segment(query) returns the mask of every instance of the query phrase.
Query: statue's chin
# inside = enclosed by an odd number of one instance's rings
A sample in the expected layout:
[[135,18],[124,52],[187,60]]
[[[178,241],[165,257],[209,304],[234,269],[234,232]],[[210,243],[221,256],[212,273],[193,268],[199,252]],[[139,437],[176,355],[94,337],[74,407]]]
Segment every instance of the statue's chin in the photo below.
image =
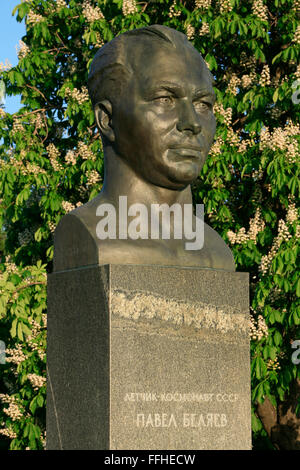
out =
[[154,181],[149,178],[148,181],[156,186],[172,190],[177,190],[179,191],[184,189],[191,184],[197,179],[199,172],[195,172],[191,173],[191,172],[183,174],[178,174],[178,171],[177,173],[168,175],[168,178],[161,179],[160,181]]
[[177,163],[176,167],[170,171],[169,178],[172,183],[182,188],[187,186],[191,184],[196,180],[203,165],[195,162],[181,162]]

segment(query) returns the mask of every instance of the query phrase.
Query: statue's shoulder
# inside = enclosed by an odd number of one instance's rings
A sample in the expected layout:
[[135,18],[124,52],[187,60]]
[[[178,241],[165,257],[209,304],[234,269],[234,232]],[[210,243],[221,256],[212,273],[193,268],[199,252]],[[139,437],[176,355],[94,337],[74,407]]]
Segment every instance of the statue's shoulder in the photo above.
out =
[[93,200],[75,209],[62,217],[54,233],[54,270],[57,271],[74,268],[80,266],[86,266],[98,263],[98,251],[95,228],[97,201]]
[[218,269],[222,269],[230,271],[235,271],[236,269],[234,258],[232,252],[223,239],[212,227],[205,223],[204,228],[204,249],[212,253],[214,266]]
[[74,209],[64,216],[62,218],[59,223],[57,227],[56,232],[61,231],[59,232],[69,229],[70,226],[77,225],[77,227],[83,227],[95,237],[96,213],[97,208],[100,203],[99,195],[94,198],[86,203]]

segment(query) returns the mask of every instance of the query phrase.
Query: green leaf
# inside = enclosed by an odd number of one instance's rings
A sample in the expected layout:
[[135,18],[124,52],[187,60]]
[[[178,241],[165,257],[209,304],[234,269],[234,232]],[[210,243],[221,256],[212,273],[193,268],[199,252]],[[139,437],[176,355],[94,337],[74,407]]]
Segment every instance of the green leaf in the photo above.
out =
[[39,394],[37,397],[37,403],[39,407],[43,407],[44,403],[44,401],[43,397]]
[[17,333],[17,328],[18,320],[16,319],[15,318],[12,322],[12,326],[10,330],[10,333],[13,338],[16,337]]
[[34,433],[36,439],[40,439],[41,431],[39,427],[39,426],[34,425],[33,427]]
[[256,364],[256,370],[255,368],[256,374],[256,378],[259,379],[260,379],[265,375],[266,371],[266,366],[262,358],[261,357],[257,357]]
[[283,281],[284,290],[285,292],[289,292],[290,288],[290,286],[289,281],[285,278]]
[[18,72],[15,72],[14,74],[14,78],[17,83],[18,86],[22,86],[24,83],[24,79],[22,73]]
[[275,104],[278,100],[279,90],[279,88],[277,88],[274,93],[273,96],[273,101]]
[[277,346],[281,345],[282,341],[282,337],[279,331],[277,329],[274,334],[274,342],[276,346]]
[[296,284],[296,293],[297,297],[300,297],[300,278],[299,278]]
[[40,228],[35,232],[34,237],[37,242],[41,241],[42,237],[42,229]]
[[28,336],[31,335],[31,331],[28,327],[28,326],[23,323],[22,324],[22,328],[23,332]]
[[263,429],[262,424],[258,417],[252,411],[251,422],[251,427],[253,432],[257,432]]
[[34,415],[38,405],[37,402],[37,397],[38,396],[34,397],[30,403],[29,408],[33,415]]
[[17,5],[15,9],[14,9],[12,14],[14,15],[15,13],[17,9],[18,11],[18,19],[19,21],[22,20],[29,11],[29,5],[25,3],[20,3],[22,4]]
[[22,324],[23,323],[19,322],[17,328],[17,336],[20,341],[23,341],[24,339],[23,333]]

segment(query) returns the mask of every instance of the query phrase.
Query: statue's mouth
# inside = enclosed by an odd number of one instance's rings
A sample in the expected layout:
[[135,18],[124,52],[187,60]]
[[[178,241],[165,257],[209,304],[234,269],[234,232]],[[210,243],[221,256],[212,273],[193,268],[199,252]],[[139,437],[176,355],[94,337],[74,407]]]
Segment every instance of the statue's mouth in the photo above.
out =
[[179,159],[185,158],[198,159],[200,158],[202,153],[203,149],[199,147],[199,148],[196,149],[196,147],[191,148],[189,147],[178,147],[174,148],[170,148],[171,151],[179,157]]
[[182,144],[180,145],[170,147],[171,150],[175,149],[176,151],[180,150],[181,151],[192,151],[200,153],[203,149],[202,147],[196,145]]

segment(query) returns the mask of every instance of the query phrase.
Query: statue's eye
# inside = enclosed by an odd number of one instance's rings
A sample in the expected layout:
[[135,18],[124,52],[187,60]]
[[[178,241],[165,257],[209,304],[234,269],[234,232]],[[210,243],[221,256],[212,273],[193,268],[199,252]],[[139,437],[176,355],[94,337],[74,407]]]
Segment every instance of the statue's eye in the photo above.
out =
[[211,103],[207,102],[206,102],[200,101],[202,102],[196,102],[194,105],[196,109],[200,109],[198,110],[201,111],[210,110],[212,107]]
[[161,104],[172,104],[173,102],[173,97],[171,96],[163,96],[155,98],[155,101],[159,102]]

